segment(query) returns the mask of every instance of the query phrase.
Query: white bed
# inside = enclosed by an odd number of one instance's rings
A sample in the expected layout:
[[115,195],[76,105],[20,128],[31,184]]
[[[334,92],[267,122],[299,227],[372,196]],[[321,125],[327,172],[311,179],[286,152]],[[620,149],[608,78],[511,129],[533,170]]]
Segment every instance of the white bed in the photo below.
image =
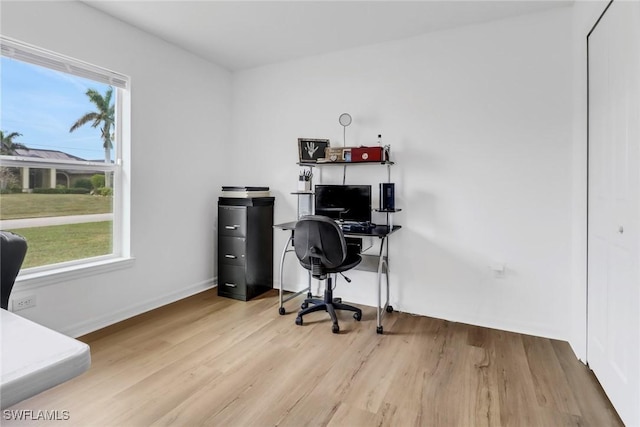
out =
[[86,371],[91,366],[90,350],[88,345],[0,308],[0,368],[1,372],[0,393],[0,407],[4,409],[32,396],[66,381]]

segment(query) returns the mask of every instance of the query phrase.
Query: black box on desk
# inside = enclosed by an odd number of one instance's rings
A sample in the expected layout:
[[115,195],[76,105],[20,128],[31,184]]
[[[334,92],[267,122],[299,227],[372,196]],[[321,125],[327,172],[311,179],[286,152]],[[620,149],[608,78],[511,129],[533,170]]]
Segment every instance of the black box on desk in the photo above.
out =
[[394,183],[380,183],[380,210],[385,211],[391,211],[395,210],[395,187]]

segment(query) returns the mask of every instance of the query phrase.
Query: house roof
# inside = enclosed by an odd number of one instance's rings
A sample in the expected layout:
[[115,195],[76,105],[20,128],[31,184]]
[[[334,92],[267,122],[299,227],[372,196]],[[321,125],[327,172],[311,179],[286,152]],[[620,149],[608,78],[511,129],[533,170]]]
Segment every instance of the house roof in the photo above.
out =
[[17,148],[13,150],[17,156],[25,157],[38,158],[52,160],[65,160],[86,161],[86,160],[76,156],[56,150],[33,149],[25,148],[27,149]]

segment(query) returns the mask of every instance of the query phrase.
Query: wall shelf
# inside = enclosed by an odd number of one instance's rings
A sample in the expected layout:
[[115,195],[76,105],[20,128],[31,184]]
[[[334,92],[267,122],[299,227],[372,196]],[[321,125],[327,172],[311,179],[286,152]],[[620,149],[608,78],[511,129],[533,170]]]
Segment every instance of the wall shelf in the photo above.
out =
[[392,165],[396,164],[392,161],[370,161],[368,162],[300,162],[296,163],[300,166],[311,167],[318,167],[327,165],[328,166],[340,166],[363,165]]

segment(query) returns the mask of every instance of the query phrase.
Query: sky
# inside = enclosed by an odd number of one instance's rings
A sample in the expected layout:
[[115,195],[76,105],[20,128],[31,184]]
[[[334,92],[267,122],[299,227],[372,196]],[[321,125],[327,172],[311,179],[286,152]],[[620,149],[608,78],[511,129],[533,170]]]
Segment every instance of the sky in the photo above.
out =
[[104,151],[100,128],[91,128],[91,121],[70,134],[69,129],[81,117],[89,112],[95,111],[95,105],[89,101],[85,91],[91,88],[103,94],[107,91],[108,85],[15,60],[7,57],[0,57],[0,129],[6,133],[18,132],[23,135],[14,139],[14,143],[20,143],[32,149],[45,149],[58,150],[88,160],[104,161]]

